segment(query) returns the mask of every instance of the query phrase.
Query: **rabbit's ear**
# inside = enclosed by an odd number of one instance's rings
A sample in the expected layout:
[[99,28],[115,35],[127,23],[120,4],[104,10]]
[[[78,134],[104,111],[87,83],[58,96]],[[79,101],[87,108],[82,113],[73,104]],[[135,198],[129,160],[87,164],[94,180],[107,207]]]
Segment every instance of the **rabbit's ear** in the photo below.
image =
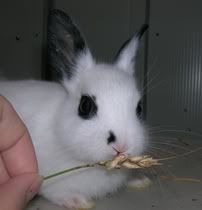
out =
[[142,26],[138,33],[137,33],[130,39],[126,41],[120,49],[116,57],[115,61],[115,65],[119,66],[118,67],[124,71],[128,72],[128,73],[132,74],[134,73],[135,59],[137,52],[140,40],[140,39],[146,30],[147,30],[148,26],[146,24]]
[[93,63],[93,59],[89,50],[81,34],[71,19],[67,14],[60,10],[51,10],[49,17],[48,36],[48,63],[51,69],[56,72],[60,80],[65,78],[70,79],[74,76],[75,70],[78,66],[76,65],[83,64],[82,68],[87,67]]

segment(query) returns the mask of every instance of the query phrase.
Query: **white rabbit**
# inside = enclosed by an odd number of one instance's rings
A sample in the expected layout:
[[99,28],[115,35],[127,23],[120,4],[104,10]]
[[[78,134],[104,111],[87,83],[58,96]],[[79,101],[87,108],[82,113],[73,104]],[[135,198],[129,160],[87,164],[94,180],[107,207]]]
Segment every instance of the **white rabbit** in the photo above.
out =
[[[39,165],[40,174],[45,176],[58,171],[84,164],[112,158],[120,153],[128,155],[140,155],[145,149],[147,145],[147,133],[141,119],[140,94],[136,86],[135,80],[133,76],[134,72],[134,60],[138,47],[139,39],[146,27],[145,27],[122,47],[115,60],[112,64],[107,64],[97,63],[93,58],[90,51],[80,33],[69,17],[63,11],[55,10],[50,13],[50,25],[48,35],[50,65],[60,78],[61,83],[30,80],[24,81],[0,81],[0,94],[5,96],[12,104],[27,126],[34,144]],[[66,175],[61,176],[45,181],[41,189],[40,194],[55,203],[70,208],[83,208],[88,207],[92,198],[103,196],[109,193],[114,192],[125,184],[127,179],[127,170],[116,170],[108,171],[102,168],[88,168]]]

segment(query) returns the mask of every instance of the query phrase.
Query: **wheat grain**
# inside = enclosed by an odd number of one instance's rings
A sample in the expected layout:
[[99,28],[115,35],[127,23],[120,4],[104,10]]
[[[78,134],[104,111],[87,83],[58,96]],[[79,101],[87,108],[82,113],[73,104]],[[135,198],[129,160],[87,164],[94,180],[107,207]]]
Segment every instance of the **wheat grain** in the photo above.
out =
[[92,167],[101,166],[105,167],[108,169],[118,169],[124,167],[122,168],[135,169],[146,168],[157,165],[161,165],[161,164],[158,159],[154,159],[151,157],[146,155],[144,156],[140,156],[128,157],[124,155],[120,154],[122,155],[117,156],[112,160],[100,161],[96,163],[79,166],[69,169],[64,170],[50,175],[45,177],[44,176],[44,180],[47,180],[51,178],[65,174],[79,169]]
[[120,155],[116,157],[113,160],[101,161],[96,164],[107,167],[109,169],[119,168],[123,167],[125,168],[132,169],[147,168],[156,165],[161,165],[161,163],[157,160],[159,159],[153,159],[152,157],[145,155],[146,156],[141,156],[127,157],[124,155]]

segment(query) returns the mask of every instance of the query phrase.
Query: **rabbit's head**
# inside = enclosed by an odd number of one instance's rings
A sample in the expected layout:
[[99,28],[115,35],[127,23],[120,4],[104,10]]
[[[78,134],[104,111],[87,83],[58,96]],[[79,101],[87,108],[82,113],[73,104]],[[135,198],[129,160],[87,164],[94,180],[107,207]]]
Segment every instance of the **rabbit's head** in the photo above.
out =
[[110,64],[97,63],[93,58],[90,51],[76,26],[68,16],[63,12],[55,9],[50,16],[50,24],[48,33],[49,57],[50,67],[58,73],[61,82],[68,92],[69,101],[68,110],[69,115],[64,117],[68,122],[65,127],[66,133],[63,143],[71,149],[76,157],[84,161],[96,161],[111,158],[120,153],[131,155],[140,155],[144,150],[147,143],[146,132],[141,119],[142,115],[142,109],[140,101],[141,97],[136,85],[134,77],[134,70],[135,58],[138,46],[139,39],[145,28],[145,27],[127,42],[124,45],[119,52],[114,62]]

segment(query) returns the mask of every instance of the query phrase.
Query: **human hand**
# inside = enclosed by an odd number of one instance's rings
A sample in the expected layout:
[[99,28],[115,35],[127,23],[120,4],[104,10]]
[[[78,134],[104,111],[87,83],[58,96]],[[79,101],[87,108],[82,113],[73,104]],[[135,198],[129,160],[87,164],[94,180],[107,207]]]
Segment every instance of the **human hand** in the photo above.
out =
[[24,124],[15,111],[12,106],[4,97],[0,96],[0,210],[22,210],[29,201],[36,195],[39,190],[40,186],[42,182],[42,178],[37,174],[38,170],[36,158],[33,146],[27,129]]

